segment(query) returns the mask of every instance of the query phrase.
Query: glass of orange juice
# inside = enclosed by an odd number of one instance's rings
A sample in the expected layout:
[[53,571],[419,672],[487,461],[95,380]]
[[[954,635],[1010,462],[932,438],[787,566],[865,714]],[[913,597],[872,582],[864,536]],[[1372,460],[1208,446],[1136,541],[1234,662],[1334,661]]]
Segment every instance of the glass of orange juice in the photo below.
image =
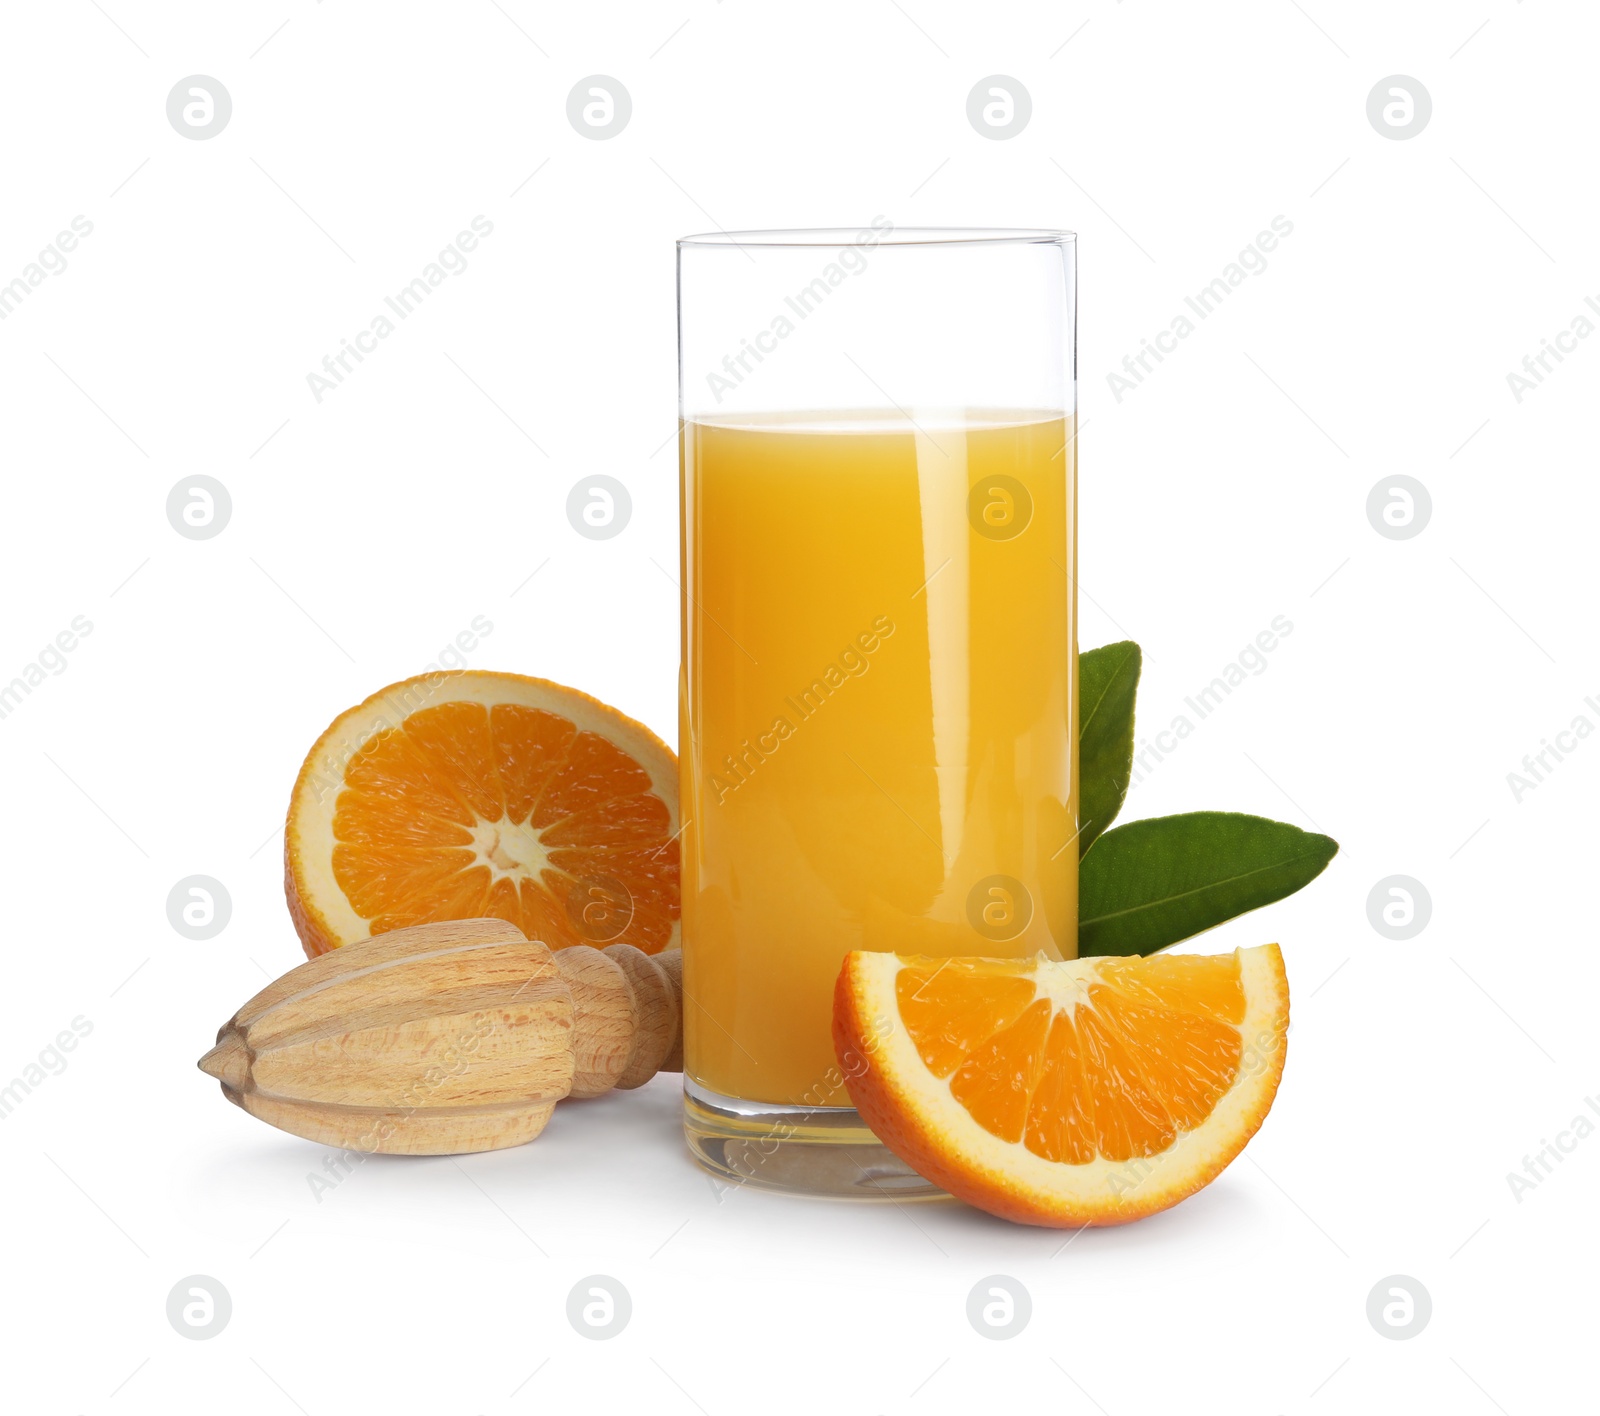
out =
[[1058,231],[900,229],[880,217],[861,229],[708,233],[678,242],[682,503],[682,676],[680,690],[686,1135],[697,1162],[725,1182],[832,1195],[911,1197],[938,1193],[879,1144],[854,1112],[831,1038],[832,991],[845,953],[1075,957],[1077,919],[1075,238]]

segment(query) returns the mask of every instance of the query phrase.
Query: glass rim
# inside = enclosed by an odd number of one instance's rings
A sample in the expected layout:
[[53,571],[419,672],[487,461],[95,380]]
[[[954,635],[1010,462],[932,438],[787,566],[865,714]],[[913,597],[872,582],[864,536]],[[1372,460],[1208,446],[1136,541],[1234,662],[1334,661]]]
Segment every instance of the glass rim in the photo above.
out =
[[960,246],[1012,244],[1075,244],[1076,232],[1056,229],[953,227],[893,227],[881,232],[871,225],[840,228],[806,228],[705,232],[679,237],[676,246],[736,249],[748,246],[794,248],[823,248],[864,243],[867,236],[876,235],[875,246]]

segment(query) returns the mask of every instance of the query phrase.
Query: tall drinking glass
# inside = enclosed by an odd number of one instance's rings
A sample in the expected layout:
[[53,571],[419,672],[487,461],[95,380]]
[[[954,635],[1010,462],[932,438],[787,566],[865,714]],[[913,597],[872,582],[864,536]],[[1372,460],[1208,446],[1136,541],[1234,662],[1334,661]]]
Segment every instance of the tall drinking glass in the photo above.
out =
[[680,699],[686,1136],[700,1165],[730,1182],[825,1194],[910,1196],[938,1193],[877,1143],[853,1109],[831,1039],[832,990],[846,952],[863,949],[930,956],[1075,957],[1077,910],[1075,247],[1070,233],[1022,230],[897,230],[881,217],[864,229],[713,233],[678,242],[682,500],[682,675]]

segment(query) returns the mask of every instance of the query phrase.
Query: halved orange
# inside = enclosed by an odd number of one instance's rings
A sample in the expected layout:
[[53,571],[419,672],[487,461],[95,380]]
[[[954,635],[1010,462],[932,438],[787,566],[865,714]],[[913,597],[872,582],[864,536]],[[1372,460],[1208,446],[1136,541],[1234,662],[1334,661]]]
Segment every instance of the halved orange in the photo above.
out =
[[846,956],[835,991],[834,1042],[853,1102],[880,1141],[923,1176],[976,1207],[1018,1222],[1057,1227],[1118,1224],[1166,1209],[1206,1185],[1237,1156],[1268,1114],[1282,1073],[1289,1017],[1288,986],[1279,947],[1271,944],[1227,954],[1052,960],[938,959],[856,951]]
[[550,947],[623,942],[653,954],[676,944],[679,927],[679,822],[676,757],[650,730],[590,696],[549,681],[503,673],[467,671],[421,675],[383,689],[336,719],[311,749],[295,784],[286,826],[285,869],[288,906],[308,957],[407,925],[484,916],[507,919]]

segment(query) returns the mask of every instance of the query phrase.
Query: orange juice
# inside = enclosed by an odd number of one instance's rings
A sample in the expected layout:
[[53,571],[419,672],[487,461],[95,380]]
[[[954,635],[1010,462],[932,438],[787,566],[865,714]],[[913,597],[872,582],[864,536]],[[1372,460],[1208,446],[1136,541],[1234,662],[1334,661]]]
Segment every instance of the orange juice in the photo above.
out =
[[847,1105],[830,1044],[832,991],[844,954],[857,948],[931,955],[1076,956],[1075,450],[1071,417],[1020,412],[938,417],[916,414],[789,415],[684,424],[685,676],[681,727],[686,1073],[697,1086],[730,1098],[805,1106]]

